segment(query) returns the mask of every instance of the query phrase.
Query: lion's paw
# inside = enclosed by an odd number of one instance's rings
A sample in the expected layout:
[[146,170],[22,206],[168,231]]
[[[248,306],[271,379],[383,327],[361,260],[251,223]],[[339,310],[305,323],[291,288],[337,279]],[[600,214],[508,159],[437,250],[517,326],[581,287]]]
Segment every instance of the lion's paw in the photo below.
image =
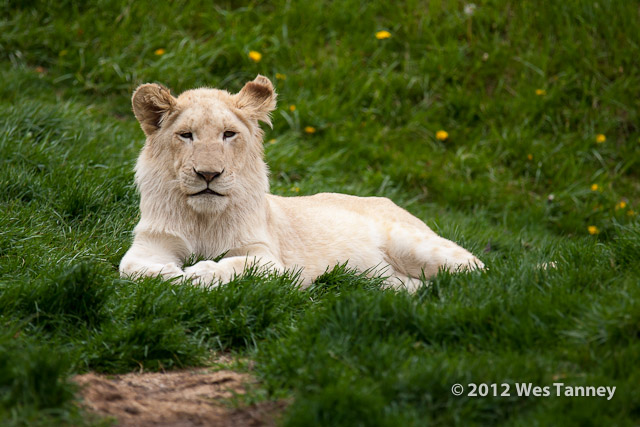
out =
[[470,254],[467,256],[460,257],[456,259],[451,259],[446,261],[444,267],[454,272],[461,272],[477,270],[484,270],[485,266],[483,262],[473,255]]
[[180,267],[176,263],[173,262],[165,264],[152,264],[144,271],[144,275],[152,277],[161,276],[165,279],[170,279],[182,276],[184,273]]
[[186,278],[192,280],[194,283],[205,286],[214,286],[218,285],[221,278],[219,264],[210,260],[202,261],[184,269]]
[[458,251],[450,257],[445,260],[441,267],[454,273],[460,273],[466,271],[481,270],[485,269],[484,263],[470,253],[463,249]]

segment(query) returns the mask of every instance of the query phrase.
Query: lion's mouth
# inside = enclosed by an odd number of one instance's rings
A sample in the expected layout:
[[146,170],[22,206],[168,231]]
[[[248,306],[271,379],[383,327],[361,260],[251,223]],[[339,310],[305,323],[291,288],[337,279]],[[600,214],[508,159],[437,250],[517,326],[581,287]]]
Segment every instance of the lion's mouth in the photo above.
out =
[[189,197],[192,197],[204,195],[213,195],[223,197],[225,197],[225,195],[219,193],[214,191],[209,188],[207,188],[199,192],[189,195]]

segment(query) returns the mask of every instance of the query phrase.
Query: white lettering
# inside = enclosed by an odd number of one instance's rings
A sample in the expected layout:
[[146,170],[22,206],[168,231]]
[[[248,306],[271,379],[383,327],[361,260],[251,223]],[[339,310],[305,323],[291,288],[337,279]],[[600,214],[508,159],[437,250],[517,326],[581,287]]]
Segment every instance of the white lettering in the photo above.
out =
[[[537,386],[532,383],[514,383],[518,397],[549,397],[555,392],[555,396],[562,397],[605,397],[608,401],[614,397],[616,390],[616,386],[571,386],[564,383],[555,383],[551,386]],[[498,389],[498,384],[486,384],[482,383],[478,385],[469,382],[469,389],[468,396],[476,397],[497,396],[510,396],[509,391],[510,386],[506,382],[500,385],[505,389],[500,395]]]
[[532,383],[516,383],[517,395],[521,397],[523,396],[527,397],[530,395],[532,387],[533,387]]
[[612,387],[606,387],[607,390],[609,394],[607,398],[607,400],[611,400],[613,396],[615,393],[616,387],[614,386]]
[[538,386],[534,386],[536,387],[533,387],[533,395],[537,397],[540,397],[542,394],[542,388]]
[[564,383],[553,383],[553,387],[554,385],[556,388],[556,396],[561,396],[562,391],[561,390],[564,385]]

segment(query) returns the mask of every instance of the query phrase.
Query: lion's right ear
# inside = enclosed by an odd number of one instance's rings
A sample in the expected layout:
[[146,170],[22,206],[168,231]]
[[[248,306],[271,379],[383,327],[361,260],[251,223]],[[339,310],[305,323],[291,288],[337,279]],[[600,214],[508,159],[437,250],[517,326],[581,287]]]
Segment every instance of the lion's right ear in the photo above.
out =
[[157,84],[143,84],[137,88],[133,95],[132,100],[133,111],[147,137],[159,129],[166,118],[176,107],[176,99],[172,96],[167,88]]

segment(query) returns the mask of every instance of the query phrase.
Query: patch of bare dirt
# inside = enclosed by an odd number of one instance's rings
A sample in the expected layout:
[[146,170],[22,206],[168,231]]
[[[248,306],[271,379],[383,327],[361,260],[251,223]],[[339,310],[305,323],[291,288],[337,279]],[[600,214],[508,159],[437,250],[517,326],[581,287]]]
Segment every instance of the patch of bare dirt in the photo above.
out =
[[132,373],[120,375],[101,375],[90,373],[76,376],[72,379],[81,387],[82,404],[88,411],[104,417],[115,417],[118,426],[273,426],[277,418],[287,404],[283,402],[264,402],[241,408],[232,408],[224,402],[235,394],[245,394],[246,385],[254,381],[250,375],[227,370],[211,371],[204,368],[160,373]]

